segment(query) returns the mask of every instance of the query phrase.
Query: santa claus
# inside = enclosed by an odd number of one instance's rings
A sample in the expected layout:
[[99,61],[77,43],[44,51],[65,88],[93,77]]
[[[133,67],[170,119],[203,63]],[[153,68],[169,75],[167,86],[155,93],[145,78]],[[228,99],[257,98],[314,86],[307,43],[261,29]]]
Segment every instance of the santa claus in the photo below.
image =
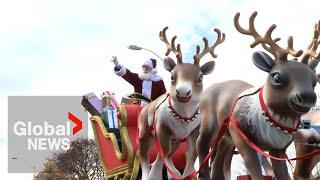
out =
[[162,79],[157,73],[156,64],[156,60],[154,59],[150,59],[146,60],[142,66],[142,71],[139,73],[133,73],[122,65],[120,65],[116,57],[114,56],[113,56],[111,61],[115,64],[114,70],[115,74],[116,74],[121,77],[128,82],[134,87],[134,92],[137,93],[141,94],[151,100],[155,100],[156,99],[163,94],[166,93],[166,89],[164,83]]

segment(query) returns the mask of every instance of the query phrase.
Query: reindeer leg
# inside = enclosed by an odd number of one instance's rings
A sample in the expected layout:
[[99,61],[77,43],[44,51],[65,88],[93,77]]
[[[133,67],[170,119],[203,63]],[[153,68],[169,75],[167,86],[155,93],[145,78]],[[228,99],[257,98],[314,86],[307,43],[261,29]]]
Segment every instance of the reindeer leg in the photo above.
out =
[[210,178],[213,179],[217,179],[222,180],[224,179],[223,170],[223,164],[225,157],[225,153],[224,153],[226,149],[224,141],[222,140],[218,146],[217,149],[215,157],[212,163],[211,162],[211,167]]
[[233,156],[234,150],[235,149],[234,145],[229,144],[226,150],[225,155],[224,163],[223,168],[224,175],[224,179],[230,179],[231,177],[231,164]]
[[148,109],[146,108],[147,106],[140,112],[139,122],[138,127],[139,125],[139,137],[144,137],[140,140],[139,145],[139,155],[142,173],[142,180],[147,180],[150,170],[149,157],[149,153],[154,141],[152,134],[147,135],[146,133],[148,133]]
[[162,175],[163,165],[163,161],[160,155],[158,154],[156,159],[152,165],[152,167],[148,177],[148,180],[161,180],[163,179]]
[[198,139],[199,133],[199,128],[198,128],[193,131],[193,132],[187,139],[187,145],[186,159],[186,163],[184,171],[182,176],[185,177],[186,177],[192,173],[194,170],[195,172],[194,165],[197,157],[196,146],[195,148],[197,137]]
[[140,141],[139,147],[140,149],[139,154],[141,166],[142,174],[142,180],[147,180],[150,170],[149,157],[149,153],[154,141],[152,136],[148,136],[150,137],[146,137],[144,140]]
[[[180,142],[178,141],[172,141],[171,146],[171,150],[173,153],[178,149]],[[167,173],[168,179],[173,179],[173,178],[167,169]]]
[[[231,159],[232,161],[233,151],[234,147],[228,143],[228,140],[224,137],[219,144],[214,160],[212,163],[211,168],[211,173],[210,175],[211,179],[217,179],[221,180],[225,179],[225,177],[229,175],[225,174],[228,173],[230,174]],[[228,178],[226,178],[226,179],[230,179]]]
[[[281,180],[286,180],[290,179],[290,178],[287,167],[286,161],[280,161],[272,159],[271,159],[273,170],[274,170],[275,178]],[[273,150],[269,152],[271,153],[270,154],[277,157],[286,157],[286,153],[285,150]]]
[[[148,177],[148,180],[161,180],[163,179],[162,175],[163,165],[163,161],[160,155],[161,154],[158,154],[156,159],[154,163],[153,162],[152,167]],[[173,152],[175,152],[175,151],[178,147],[179,146],[179,142],[175,143],[172,143]],[[171,178],[171,177],[168,171],[167,173],[169,178]]]
[[259,159],[257,153],[248,145],[241,138],[233,125],[230,125],[229,127],[229,131],[231,135],[233,141],[238,150],[242,157],[245,163],[245,165],[252,178],[252,180],[259,180],[263,179],[262,171]]
[[[217,133],[217,124],[216,120],[213,119],[213,113],[208,111],[199,112],[201,113],[201,121],[200,130],[199,136],[196,143],[196,146],[200,164],[201,164],[209,152],[209,149],[211,145],[212,139],[216,139]],[[200,180],[206,180],[210,179],[209,174],[209,170],[208,163],[206,163],[203,167],[203,168],[200,172],[198,178]]]
[[266,175],[271,176],[274,178],[275,177],[272,166],[266,157],[262,156],[261,155],[262,161],[262,165],[264,169]]
[[163,151],[164,161],[166,164],[167,168],[170,168],[176,175],[181,176],[181,173],[177,170],[172,161],[172,155],[176,149],[175,145],[172,144],[172,133],[171,131],[165,124],[159,123],[156,129],[158,135],[158,139],[161,147]]

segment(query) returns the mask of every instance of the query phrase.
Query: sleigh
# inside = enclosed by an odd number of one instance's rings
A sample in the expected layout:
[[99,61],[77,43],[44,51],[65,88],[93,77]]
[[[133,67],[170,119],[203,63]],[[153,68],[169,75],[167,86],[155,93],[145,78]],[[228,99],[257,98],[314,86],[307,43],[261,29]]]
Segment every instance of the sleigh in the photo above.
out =
[[[103,102],[92,93],[83,96],[82,104],[91,115],[90,119],[99,153],[106,177],[105,178],[110,180],[117,179],[128,179],[133,180],[139,178],[139,171],[140,167],[139,158],[139,147],[137,142],[138,136],[138,118],[142,108],[140,105],[132,104],[118,104],[115,99],[112,93],[106,91],[105,95],[109,96],[109,105],[116,110],[116,116],[114,124],[118,124],[118,126],[110,128],[110,124],[106,125],[107,124],[103,119],[102,112],[103,114],[103,107],[102,109]],[[173,157],[174,165],[180,170],[184,170],[185,162],[186,142],[182,142]],[[150,153],[150,164],[155,160],[158,153],[156,146],[153,147]]]

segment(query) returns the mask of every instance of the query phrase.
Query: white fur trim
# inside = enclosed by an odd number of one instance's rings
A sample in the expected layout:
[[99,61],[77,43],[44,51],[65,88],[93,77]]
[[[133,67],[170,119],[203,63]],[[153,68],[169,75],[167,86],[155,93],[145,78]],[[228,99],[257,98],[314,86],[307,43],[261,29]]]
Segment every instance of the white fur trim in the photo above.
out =
[[150,69],[154,69],[153,64],[151,60],[152,59],[147,59],[149,60],[146,60],[142,66],[146,66],[152,68]]
[[121,77],[125,75],[126,73],[126,68],[122,65],[118,65],[120,66],[120,70],[116,71],[114,71],[116,75],[121,76]]
[[156,68],[155,68],[151,70],[152,75],[153,74],[157,74],[157,72],[158,72]]
[[151,99],[152,83],[152,81],[148,80],[143,80],[142,87],[142,95],[146,96],[147,97],[150,99]]
[[161,79],[163,78],[158,75],[151,72],[147,73],[142,72],[138,74],[139,78],[142,80],[158,81],[163,80]]

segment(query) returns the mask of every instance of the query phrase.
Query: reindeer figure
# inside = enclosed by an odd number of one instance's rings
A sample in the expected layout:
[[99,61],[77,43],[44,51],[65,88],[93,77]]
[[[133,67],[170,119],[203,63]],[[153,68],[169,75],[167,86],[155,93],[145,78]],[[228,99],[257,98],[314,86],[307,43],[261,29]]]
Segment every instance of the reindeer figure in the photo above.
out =
[[[309,60],[309,56],[314,57],[314,46],[307,52],[300,62],[296,58],[293,60],[288,60],[288,54],[297,57],[302,55],[303,51],[295,51],[293,48],[293,38],[289,36],[288,43],[288,47],[285,49],[280,47],[277,43],[281,38],[274,39],[271,37],[276,25],[272,25],[262,37],[256,30],[253,23],[258,12],[254,12],[250,17],[248,30],[242,28],[238,23],[240,13],[237,13],[234,18],[234,24],[237,30],[243,34],[252,36],[255,41],[251,44],[251,48],[255,47],[260,44],[265,50],[273,55],[274,59],[264,52],[255,52],[252,57],[254,64],[260,69],[269,74],[263,87],[259,88],[254,88],[251,84],[238,80],[233,80],[215,84],[208,88],[203,94],[200,101],[200,110],[201,118],[200,133],[197,142],[197,149],[200,162],[202,162],[207,154],[211,146],[216,140],[220,127],[227,127],[226,132],[222,140],[213,156],[214,160],[212,165],[211,174],[211,179],[228,179],[229,173],[225,174],[221,172],[229,172],[231,162],[234,148],[236,147],[244,160],[246,167],[253,180],[259,180],[263,179],[261,167],[257,153],[247,142],[243,136],[241,136],[240,131],[253,143],[262,150],[269,151],[270,155],[283,158],[286,157],[286,147],[292,142],[300,120],[300,116],[309,111],[310,108],[315,105],[316,97],[314,90],[317,80],[315,72],[315,68],[318,62],[315,60]],[[276,179],[282,180],[290,178],[287,170],[286,162],[271,159],[271,162]],[[209,171],[208,164],[205,164],[199,175],[199,179],[209,179]],[[227,124],[229,119],[232,123]],[[313,46],[318,43],[313,42]]]
[[[214,29],[218,36],[216,41],[210,48],[207,38],[203,38],[205,46],[200,54],[200,46],[197,46],[193,64],[189,63],[183,63],[182,58],[182,54],[180,44],[175,45],[176,35],[172,39],[170,44],[167,39],[166,34],[167,26],[159,33],[160,40],[164,42],[167,48],[166,57],[172,51],[175,55],[177,60],[177,64],[169,57],[165,58],[164,65],[165,69],[171,73],[171,87],[169,93],[165,94],[149,104],[143,109],[140,115],[139,120],[140,154],[140,159],[142,171],[142,179],[162,179],[162,173],[163,163],[176,175],[181,176],[180,172],[176,169],[171,159],[172,155],[178,147],[181,140],[186,140],[188,145],[185,169],[182,175],[184,177],[188,176],[194,169],[194,163],[197,156],[195,146],[196,139],[198,136],[198,130],[200,123],[198,108],[199,108],[199,102],[203,89],[203,82],[202,84],[203,75],[209,74],[214,70],[215,61],[210,61],[201,66],[199,64],[201,59],[205,54],[210,53],[215,59],[217,56],[214,52],[215,48],[225,40],[225,34],[221,33],[219,29]],[[159,153],[150,172],[149,156],[149,152],[155,140],[160,146],[159,152],[163,152],[162,157]]]
[[[302,129],[298,131],[296,136],[294,140],[296,151],[297,156],[300,156],[315,150],[320,148],[312,145],[313,144],[319,144],[320,142],[320,135],[313,129]],[[311,179],[311,177],[312,171],[315,166],[320,160],[320,155],[319,155],[303,160],[297,160],[295,169],[294,174],[294,179]],[[317,63],[314,59],[320,60],[320,53],[316,51],[320,42],[320,21],[317,21],[319,22],[315,24],[314,30],[314,34],[312,40],[312,41],[309,46],[307,51],[307,55],[304,57],[305,61],[313,61]],[[311,119],[311,124],[319,124],[319,119],[313,119],[312,121]],[[320,78],[320,76],[318,73],[317,77]]]

